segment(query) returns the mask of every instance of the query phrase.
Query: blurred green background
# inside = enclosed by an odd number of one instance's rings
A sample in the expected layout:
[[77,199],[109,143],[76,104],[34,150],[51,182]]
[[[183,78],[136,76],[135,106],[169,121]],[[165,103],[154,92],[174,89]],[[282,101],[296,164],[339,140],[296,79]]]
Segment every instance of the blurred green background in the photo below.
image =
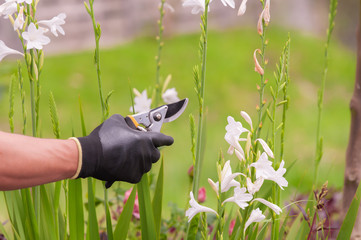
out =
[[[238,30],[212,31],[209,35],[207,74],[205,99],[207,108],[206,133],[207,143],[201,179],[201,186],[206,186],[208,198],[205,205],[215,207],[216,197],[207,183],[207,178],[216,179],[216,166],[219,150],[224,151],[226,159],[232,159],[233,165],[238,161],[236,157],[227,155],[228,146],[224,139],[227,115],[241,121],[240,110],[248,112],[252,118],[256,119],[256,106],[259,100],[256,87],[259,82],[259,76],[254,70],[253,51],[261,46],[261,41],[255,29]],[[289,90],[291,100],[287,118],[285,154],[286,169],[294,160],[296,163],[287,176],[290,186],[283,191],[284,199],[292,199],[296,193],[309,192],[313,177],[313,163],[315,152],[317,105],[317,92],[321,83],[324,61],[324,39],[291,31],[291,63],[290,70],[291,80]],[[169,213],[168,203],[173,202],[182,207],[186,206],[189,193],[189,182],[187,171],[192,163],[190,148],[189,114],[194,114],[197,121],[197,100],[194,88],[192,72],[193,66],[198,63],[198,49],[199,33],[166,38],[162,58],[161,74],[163,79],[169,74],[173,75],[169,87],[176,87],[180,98],[188,97],[190,101],[185,113],[176,121],[164,125],[162,132],[174,137],[175,141],[174,145],[163,149],[165,170],[164,201],[164,212]],[[52,138],[52,128],[48,105],[49,93],[53,92],[58,109],[62,138],[70,137],[73,128],[77,137],[81,135],[78,98],[81,97],[88,133],[101,122],[101,107],[99,101],[95,68],[93,64],[93,51],[85,51],[76,53],[46,57],[44,69],[41,76],[42,93],[40,109],[41,113],[41,136]],[[327,180],[330,186],[341,190],[343,184],[345,153],[348,141],[350,119],[349,102],[352,94],[355,71],[355,52],[333,39],[329,53],[330,59],[326,87],[321,133],[324,137],[324,154],[320,167],[319,186]],[[156,40],[152,37],[143,37],[123,45],[101,50],[101,64],[104,94],[114,89],[110,102],[110,112],[128,115],[131,103],[129,88],[129,83],[140,91],[151,88],[155,82],[155,56],[157,49]],[[274,80],[273,74],[275,67],[288,36],[288,31],[272,26],[268,28],[267,37],[269,41],[265,56],[269,61],[266,70],[266,77],[271,85]],[[9,132],[8,121],[8,87],[11,74],[15,71],[16,63],[12,61],[4,61],[0,66],[1,97],[0,102],[0,130]],[[19,92],[16,92],[15,126],[16,132],[21,133],[22,129],[21,104]],[[27,101],[28,124],[26,133],[31,134],[30,105]],[[271,99],[268,85],[266,91],[266,99]],[[120,187],[129,188],[129,184],[121,183]],[[156,173],[160,164],[156,163],[154,168]],[[27,88],[29,83],[23,70]],[[266,125],[263,133],[266,135],[268,130]]]

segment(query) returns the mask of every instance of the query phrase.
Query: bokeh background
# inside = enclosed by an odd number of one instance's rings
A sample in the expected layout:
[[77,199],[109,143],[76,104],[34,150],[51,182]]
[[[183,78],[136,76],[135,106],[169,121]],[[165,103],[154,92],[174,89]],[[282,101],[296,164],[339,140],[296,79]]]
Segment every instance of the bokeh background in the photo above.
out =
[[[291,200],[299,193],[309,192],[313,177],[313,161],[315,153],[317,106],[317,92],[320,87],[324,63],[324,45],[328,23],[328,0],[271,0],[271,22],[267,30],[268,47],[265,54],[269,61],[266,71],[266,77],[272,85],[273,74],[284,44],[289,34],[291,38],[291,63],[290,106],[287,119],[286,148],[285,160],[286,167],[295,162],[287,177],[289,184],[283,195],[284,200]],[[258,95],[256,87],[260,77],[254,72],[253,51],[261,46],[261,41],[257,33],[256,26],[261,7],[258,0],[248,0],[246,15],[237,17],[237,9],[225,8],[219,0],[213,0],[209,17],[209,42],[206,93],[207,116],[206,129],[207,144],[203,166],[201,185],[206,187],[210,206],[215,204],[216,199],[207,183],[207,178],[216,179],[216,163],[220,149],[226,153],[227,147],[224,137],[227,116],[232,115],[236,120],[241,121],[239,111],[244,110],[255,118]],[[82,100],[88,133],[101,121],[101,109],[99,101],[95,68],[93,62],[94,37],[90,18],[87,14],[82,1],[70,0],[40,0],[37,13],[39,19],[49,19],[61,12],[66,13],[65,36],[52,37],[52,42],[45,48],[46,60],[42,74],[41,123],[41,136],[53,138],[48,104],[49,94],[53,92],[58,108],[62,138],[70,137],[73,130],[76,136],[81,136],[78,99]],[[110,112],[128,115],[130,104],[129,83],[140,91],[154,87],[156,63],[154,59],[157,49],[156,41],[159,0],[103,0],[95,2],[96,18],[102,27],[101,50],[101,64],[104,93],[115,90],[110,102]],[[165,163],[164,210],[169,213],[168,202],[174,202],[180,207],[186,206],[189,189],[189,178],[186,172],[192,163],[190,148],[189,114],[197,115],[197,100],[193,85],[192,68],[198,61],[199,15],[190,15],[190,9],[182,7],[182,2],[178,0],[168,0],[175,11],[166,10],[164,22],[164,43],[161,72],[163,80],[169,73],[173,76],[169,87],[176,87],[180,98],[189,97],[190,103],[184,114],[176,121],[165,125],[162,131],[175,137],[175,145],[163,150]],[[339,4],[334,35],[332,39],[321,132],[324,137],[324,156],[320,166],[319,185],[329,180],[329,185],[341,191],[343,184],[343,177],[350,122],[349,102],[352,94],[355,72],[356,29],[358,16],[359,2],[352,0],[341,0]],[[16,69],[15,59],[9,58],[0,64],[0,130],[9,132],[8,119],[8,87],[11,75]],[[10,48],[21,49],[20,44],[9,22],[0,18],[0,37]],[[15,101],[17,106],[15,110],[15,129],[19,134],[22,130],[20,97],[17,91]],[[28,134],[30,134],[30,107],[28,103]],[[114,187],[131,188],[128,184],[120,183]],[[227,160],[237,161],[235,157],[224,154]],[[155,164],[155,174],[160,164]],[[270,94],[266,91],[266,98],[270,99]],[[241,1],[236,1],[237,8]],[[267,127],[264,132],[266,137]]]

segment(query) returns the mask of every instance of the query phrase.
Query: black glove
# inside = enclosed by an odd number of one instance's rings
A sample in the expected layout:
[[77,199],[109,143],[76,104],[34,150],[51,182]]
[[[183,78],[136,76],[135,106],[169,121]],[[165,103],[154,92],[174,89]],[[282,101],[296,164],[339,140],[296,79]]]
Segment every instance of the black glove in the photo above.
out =
[[174,142],[173,138],[158,132],[144,132],[137,129],[131,121],[127,121],[120,115],[113,115],[91,132],[91,134],[85,137],[78,138],[81,146],[82,154],[82,165],[79,173],[78,178],[94,177],[100,180],[109,181],[105,184],[108,189],[114,181],[125,181],[131,183],[138,183],[141,179],[142,175],[150,170],[153,163],[157,162],[160,157],[160,153],[158,147],[166,145],[169,146]]

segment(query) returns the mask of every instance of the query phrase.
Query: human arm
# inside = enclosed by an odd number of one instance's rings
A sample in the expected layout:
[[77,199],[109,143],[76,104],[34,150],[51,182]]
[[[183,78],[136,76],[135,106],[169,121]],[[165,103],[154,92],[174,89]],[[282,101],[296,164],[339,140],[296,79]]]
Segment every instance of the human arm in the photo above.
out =
[[45,139],[37,138],[15,134],[0,132],[0,190],[11,190],[34,186],[56,181],[72,177],[76,172],[78,165],[78,149],[74,140]]
[[0,190],[9,190],[23,188],[47,183],[69,178],[79,178],[93,177],[101,180],[108,181],[107,187],[110,187],[111,183],[115,181],[124,181],[132,183],[136,183],[140,181],[142,175],[150,170],[153,162],[154,163],[159,159],[160,155],[158,147],[173,144],[173,138],[157,132],[144,132],[137,130],[131,122],[127,123],[121,115],[113,115],[102,124],[93,130],[88,136],[80,138],[74,138],[66,140],[44,139],[36,138],[20,135],[0,132]]

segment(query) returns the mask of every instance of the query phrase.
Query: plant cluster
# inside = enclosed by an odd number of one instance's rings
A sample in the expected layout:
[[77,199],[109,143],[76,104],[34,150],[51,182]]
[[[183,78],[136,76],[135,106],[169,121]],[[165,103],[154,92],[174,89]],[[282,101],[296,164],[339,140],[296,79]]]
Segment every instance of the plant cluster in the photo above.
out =
[[[228,115],[224,139],[229,145],[226,158],[221,150],[216,165],[218,180],[207,179],[217,198],[217,210],[202,205],[206,199],[205,188],[200,188],[199,184],[201,177],[205,140],[204,133],[207,114],[205,100],[206,88],[208,34],[208,16],[212,3],[218,0],[183,0],[183,6],[191,9],[191,14],[200,14],[199,63],[193,69],[193,74],[198,103],[197,120],[191,113],[190,121],[192,165],[189,171],[190,179],[189,203],[186,211],[171,204],[171,216],[169,220],[162,219],[162,210],[164,171],[164,162],[162,157],[158,174],[152,172],[143,176],[141,181],[130,190],[113,188],[116,197],[109,200],[107,187],[102,183],[105,196],[101,199],[95,196],[96,188],[100,186],[90,177],[86,182],[88,188],[84,191],[82,180],[66,180],[37,187],[4,193],[11,231],[6,231],[1,223],[0,230],[7,239],[85,239],[124,239],[128,238],[135,239],[266,239],[281,239],[298,235],[310,239],[320,237],[326,238],[331,230],[327,210],[327,184],[318,193],[315,186],[307,202],[307,208],[299,208],[298,216],[287,233],[291,209],[285,217],[284,212],[299,201],[282,207],[281,198],[281,190],[288,186],[286,176],[292,166],[289,160],[284,161],[285,137],[287,114],[290,99],[288,92],[290,81],[289,70],[291,41],[289,36],[281,52],[274,76],[271,80],[266,77],[268,61],[266,51],[269,41],[266,36],[271,17],[270,10],[271,0],[260,0],[260,12],[256,28],[261,41],[260,47],[253,51],[254,70],[259,80],[257,87],[259,94],[259,101],[256,106],[257,116],[252,118],[244,111],[239,112],[247,128],[233,117]],[[23,55],[30,86],[30,99],[32,126],[32,135],[36,137],[40,136],[39,113],[39,102],[41,94],[40,76],[44,65],[44,56],[43,47],[51,42],[48,35],[52,33],[56,37],[60,34],[65,35],[62,26],[65,22],[66,15],[62,13],[49,20],[38,20],[36,16],[38,0],[6,0],[0,7],[0,17],[9,19],[22,44],[22,52],[9,48],[0,39],[0,61],[9,54]],[[178,94],[175,88],[167,89],[171,79],[171,75],[163,79],[160,72],[162,51],[164,46],[163,37],[164,28],[163,23],[166,8],[173,12],[173,8],[163,0],[160,0],[155,71],[155,84],[140,92],[129,85],[132,104],[129,111],[135,113],[147,111],[163,102],[167,104],[179,101]],[[93,25],[95,44],[94,59],[101,110],[101,121],[108,119],[112,90],[104,97],[102,88],[100,48],[101,27],[95,18],[94,0],[89,0],[84,4]],[[318,103],[319,112],[318,117],[314,184],[316,183],[318,167],[322,157],[322,144],[323,140],[320,136],[321,116],[327,69],[328,51],[336,13],[337,0],[331,0],[329,24],[325,54],[326,60]],[[17,80],[21,95],[23,126],[23,134],[27,134],[26,127],[27,121],[26,102],[21,62],[19,62],[16,74],[12,78],[9,89],[10,103],[9,117],[10,129],[14,133],[14,93]],[[58,116],[54,96],[50,94],[49,103],[55,138],[61,138]],[[247,0],[241,0],[238,11],[238,16],[245,15]],[[85,137],[86,132],[81,102],[79,100],[82,133]],[[344,224],[341,228],[339,239],[350,234],[350,228]],[[237,3],[233,0],[220,0],[225,7],[235,8]],[[104,216],[99,220],[96,209],[98,205],[104,206]],[[345,220],[353,225],[355,215],[350,214]],[[358,208],[360,202],[356,200],[352,205],[352,209]],[[227,157],[235,159],[231,164]],[[266,100],[267,93],[272,101]],[[83,192],[87,192],[85,201]],[[299,222],[302,216],[305,221]],[[284,165],[288,165],[287,173]]]

